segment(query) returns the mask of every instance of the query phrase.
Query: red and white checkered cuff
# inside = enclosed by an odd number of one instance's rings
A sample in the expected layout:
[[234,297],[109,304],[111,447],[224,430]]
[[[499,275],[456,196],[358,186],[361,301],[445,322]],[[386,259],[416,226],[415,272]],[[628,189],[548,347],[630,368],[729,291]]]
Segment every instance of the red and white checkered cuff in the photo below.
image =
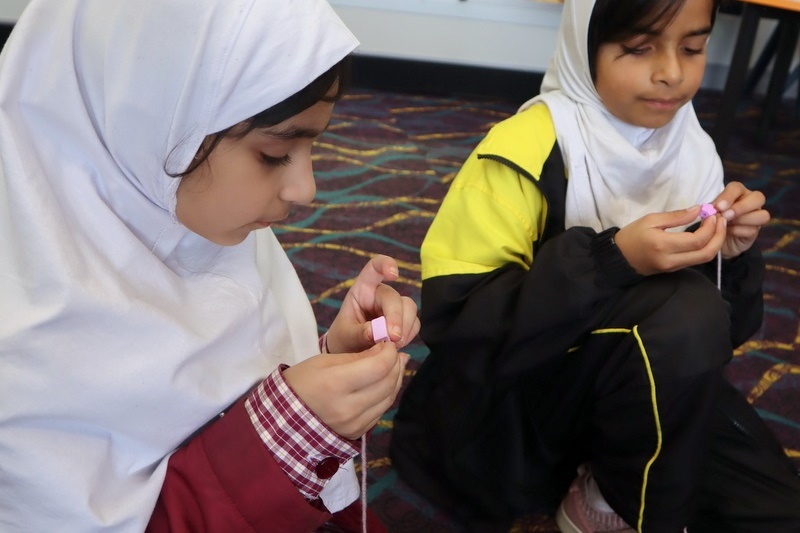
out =
[[245,407],[258,434],[282,469],[306,498],[316,499],[326,482],[340,466],[359,453],[357,442],[345,439],[334,432],[315,416],[286,383],[281,373],[284,367],[277,369],[254,390],[245,402]]
[[329,353],[327,345],[327,340],[328,334],[327,330],[319,339],[319,345],[320,353],[324,354],[328,354]]

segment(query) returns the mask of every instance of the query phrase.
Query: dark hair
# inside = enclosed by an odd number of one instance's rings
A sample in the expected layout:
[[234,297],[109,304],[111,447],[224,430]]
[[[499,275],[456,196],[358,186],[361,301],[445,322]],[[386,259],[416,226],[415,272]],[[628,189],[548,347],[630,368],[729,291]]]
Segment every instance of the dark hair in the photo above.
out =
[[[305,87],[290,97],[251,117],[235,125],[207,136],[202,144],[195,157],[186,169],[181,172],[175,173],[166,172],[172,177],[182,177],[190,173],[204,163],[221,140],[228,136],[242,138],[254,129],[270,127],[280,123],[298,114],[319,102],[335,102],[341,99],[349,89],[351,69],[351,56],[347,56]],[[329,96],[329,91],[338,80],[338,86],[335,94]]]
[[[597,0],[593,9],[588,30],[587,44],[590,69],[593,81],[596,76],[596,60],[599,47],[606,43],[620,43],[638,35],[650,32],[659,32],[668,26],[676,16],[687,0]],[[721,0],[712,0],[711,24],[713,27]]]

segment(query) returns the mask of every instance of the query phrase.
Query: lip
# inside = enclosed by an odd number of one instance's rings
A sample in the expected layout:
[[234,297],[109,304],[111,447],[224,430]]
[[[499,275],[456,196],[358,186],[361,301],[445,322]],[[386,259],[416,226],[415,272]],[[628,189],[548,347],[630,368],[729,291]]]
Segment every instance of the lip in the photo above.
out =
[[662,111],[672,111],[678,108],[682,104],[683,100],[681,99],[670,99],[648,98],[643,99],[646,104],[652,108]]
[[258,220],[253,223],[256,226],[260,228],[265,228],[270,226],[274,223],[288,218],[289,214],[287,211],[285,214],[277,218],[271,219],[264,219]]

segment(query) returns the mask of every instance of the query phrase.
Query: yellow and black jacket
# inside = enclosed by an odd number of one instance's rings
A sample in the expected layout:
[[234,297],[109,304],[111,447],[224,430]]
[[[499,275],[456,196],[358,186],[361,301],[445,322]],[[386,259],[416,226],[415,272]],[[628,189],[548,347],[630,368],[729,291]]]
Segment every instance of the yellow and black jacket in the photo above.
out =
[[[599,233],[584,227],[563,228],[567,179],[551,116],[545,105],[536,105],[497,124],[475,149],[452,184],[422,245],[421,336],[431,351],[404,393],[395,419],[391,447],[392,461],[402,477],[426,496],[475,524],[480,518],[505,519],[529,512],[553,512],[574,475],[574,470],[560,473],[558,484],[552,484],[552,471],[572,449],[553,450],[533,424],[521,423],[538,390],[556,370],[561,360],[602,324],[604,307],[641,280],[612,242],[616,227]],[[756,331],[761,323],[761,283],[764,262],[755,250],[725,265],[723,296],[731,305],[732,341],[735,347]],[[714,263],[694,269],[716,282]]]

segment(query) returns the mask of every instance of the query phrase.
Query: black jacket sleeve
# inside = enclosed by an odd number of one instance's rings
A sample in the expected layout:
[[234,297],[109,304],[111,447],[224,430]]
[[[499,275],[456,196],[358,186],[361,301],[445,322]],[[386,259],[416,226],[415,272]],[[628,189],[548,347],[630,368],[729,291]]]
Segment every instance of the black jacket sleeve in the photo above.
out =
[[474,383],[483,383],[519,375],[534,369],[579,343],[582,337],[589,333],[601,318],[595,310],[637,277],[636,273],[622,277],[611,271],[620,268],[619,263],[595,252],[607,235],[599,234],[588,228],[574,227],[546,242],[541,248],[530,270],[510,264],[486,274],[465,274],[434,277],[423,282],[421,311],[422,337],[432,352],[448,361],[449,370]]

